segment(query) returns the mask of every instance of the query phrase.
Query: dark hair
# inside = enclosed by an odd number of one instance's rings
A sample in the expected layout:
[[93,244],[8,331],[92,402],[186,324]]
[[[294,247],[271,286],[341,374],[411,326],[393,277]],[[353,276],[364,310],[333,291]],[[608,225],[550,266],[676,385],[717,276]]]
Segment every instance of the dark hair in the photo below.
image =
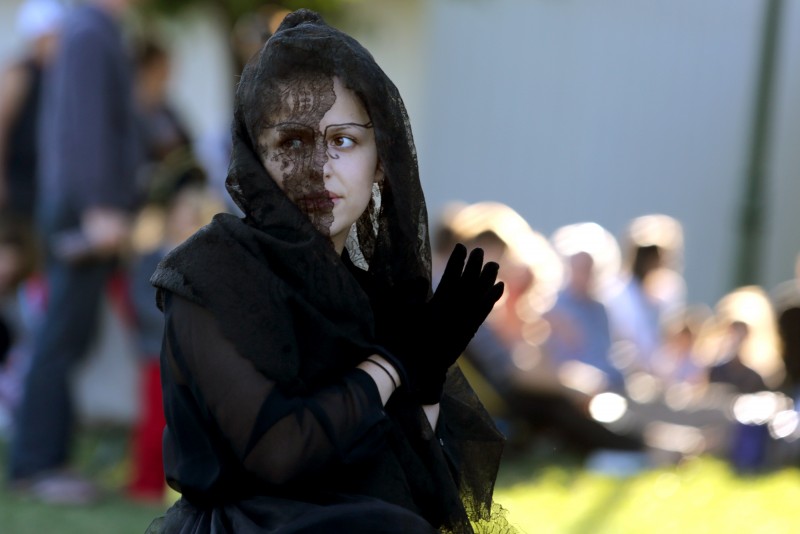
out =
[[639,280],[643,280],[647,274],[653,270],[653,266],[661,261],[662,252],[660,247],[656,245],[642,245],[635,248],[631,270],[634,277]]
[[176,155],[168,161],[161,164],[155,173],[151,182],[147,200],[149,204],[160,206],[164,208],[169,209],[176,198],[184,190],[190,188],[202,188],[210,185],[207,174],[190,152],[186,151]]
[[136,48],[135,63],[138,69],[143,69],[148,67],[159,61],[167,59],[169,55],[165,47],[161,45],[158,41],[152,38],[146,38],[141,41]]

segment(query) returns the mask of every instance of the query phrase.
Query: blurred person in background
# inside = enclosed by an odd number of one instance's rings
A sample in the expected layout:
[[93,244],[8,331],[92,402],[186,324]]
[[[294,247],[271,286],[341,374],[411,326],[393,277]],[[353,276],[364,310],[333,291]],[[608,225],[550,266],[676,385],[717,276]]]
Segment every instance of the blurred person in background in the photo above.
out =
[[629,224],[624,237],[627,264],[621,273],[617,284],[609,288],[601,298],[608,312],[612,335],[613,351],[627,374],[637,370],[652,373],[655,352],[663,342],[663,317],[685,307],[686,288],[681,273],[683,238],[681,224],[670,216],[658,214],[635,217]]
[[56,50],[65,8],[58,0],[26,0],[20,7],[17,14],[16,30],[23,42],[24,50],[20,57],[10,63],[0,75],[0,209],[14,213],[33,225],[35,204],[37,192],[37,129],[39,125],[41,83],[43,72],[51,60]]
[[143,144],[145,162],[140,169],[140,189],[149,190],[155,173],[159,171],[169,173],[169,166],[178,167],[185,165],[187,159],[194,159],[191,139],[186,125],[169,101],[167,92],[171,76],[171,59],[167,50],[153,38],[144,38],[138,44],[136,56],[135,94]]
[[741,352],[750,333],[751,327],[746,323],[740,320],[734,320],[727,325],[725,333],[722,337],[716,362],[708,370],[708,381],[712,383],[728,384],[735,393],[755,393],[769,389],[762,376],[743,361]]
[[708,375],[709,387],[720,393],[735,417],[725,453],[733,466],[739,471],[750,472],[764,468],[770,459],[771,441],[769,425],[777,410],[783,410],[784,402],[791,402],[778,389],[784,381],[785,371],[781,357],[780,340],[773,304],[762,287],[753,285],[736,288],[723,296],[715,306],[713,320],[706,322],[698,340],[698,349],[709,366]]
[[578,363],[589,367],[588,372],[595,370],[601,374],[595,382],[596,386],[591,388],[593,393],[598,393],[602,390],[622,391],[624,387],[624,376],[610,361],[611,337],[609,319],[604,305],[594,297],[595,276],[593,256],[585,251],[579,251],[566,258],[567,283],[559,293],[554,306],[543,315],[550,326],[551,332],[545,343],[545,349],[557,367],[562,368]]
[[132,259],[128,278],[130,295],[133,306],[134,331],[141,362],[138,415],[131,438],[132,456],[128,495],[135,500],[162,502],[165,495],[166,485],[163,463],[162,446],[163,431],[166,425],[161,391],[160,354],[164,330],[164,316],[155,304],[156,291],[149,281],[161,260],[173,249],[205,224],[209,223],[213,215],[224,208],[208,186],[205,174],[198,166],[174,169],[171,175],[159,175],[160,183],[152,185],[148,205],[159,209],[164,213],[160,239],[150,248],[136,251]]
[[[708,371],[708,381],[713,384],[724,384],[735,395],[763,393],[769,389],[763,378],[757,371],[746,365],[742,359],[742,350],[751,332],[751,327],[743,321],[733,320],[726,327],[719,348],[718,360]],[[728,458],[735,469],[741,472],[751,472],[760,468],[765,462],[769,437],[767,425],[742,421],[737,419],[734,423],[733,430],[727,452]]]
[[47,302],[16,417],[9,450],[8,475],[11,488],[46,502],[81,504],[92,503],[100,496],[95,483],[69,469],[71,444],[74,428],[70,371],[87,352],[97,332],[100,306],[107,284],[118,269],[129,238],[132,214],[137,209],[141,195],[136,186],[136,175],[141,159],[133,87],[133,62],[123,38],[122,18],[134,4],[134,0],[89,0],[70,10],[64,20],[62,39],[53,63],[43,80],[39,135],[39,190],[46,193],[37,198],[37,223],[45,241]]
[[[698,350],[703,362],[711,368],[719,367],[715,374],[720,378],[730,375],[735,392],[752,393],[754,389],[763,385],[765,389],[777,390],[784,381],[786,372],[781,355],[781,342],[773,304],[763,287],[754,285],[736,288],[723,296],[715,306],[712,320],[706,321],[698,337]],[[738,371],[743,366],[750,370],[743,370],[741,376],[750,376],[738,382],[732,378],[740,375]]]
[[673,385],[684,384],[701,387],[707,382],[707,369],[700,360],[695,348],[696,342],[703,323],[712,313],[699,306],[688,308],[680,312],[672,314],[663,321],[663,342],[660,347],[656,349],[652,368],[654,375],[662,381],[664,387],[669,387]]
[[32,321],[27,309],[35,300],[27,298],[26,292],[29,288],[26,282],[39,268],[38,240],[27,221],[10,212],[0,212],[0,433],[5,434],[12,429],[12,416],[21,395],[23,378],[30,359],[30,346],[33,340],[31,327]]
[[39,237],[35,222],[35,208],[37,195],[38,135],[42,78],[57,49],[62,20],[67,9],[57,0],[25,0],[18,9],[15,28],[24,49],[0,74],[0,208],[2,247],[1,270],[5,273],[20,271],[25,274],[24,278],[11,277],[15,280],[11,286],[2,281],[3,305],[3,317],[9,321],[14,342],[6,354],[8,360],[0,375],[0,400],[3,412],[4,428],[11,429],[12,412],[18,404],[25,372],[30,360],[31,331],[41,316],[43,308]]
[[785,378],[780,387],[781,390],[795,400],[796,405],[800,405],[800,253],[795,258],[794,277],[783,282],[773,289],[770,296],[777,319],[777,325],[782,344],[781,356],[786,372]]
[[[159,357],[163,335],[164,314],[155,306],[155,288],[148,282],[159,262],[171,250],[209,221],[214,213],[226,210],[221,201],[217,202],[218,193],[209,186],[207,175],[195,155],[188,129],[168,99],[168,88],[172,73],[170,53],[156,38],[150,36],[140,39],[136,48],[136,73],[135,94],[145,161],[139,170],[139,187],[148,191],[148,196],[134,223],[133,254],[128,272],[126,292],[132,312],[132,326],[141,363],[139,381],[139,400],[137,415],[131,437],[131,467],[126,495],[137,501],[162,502],[167,489],[163,465],[162,438],[166,423],[163,408]],[[144,235],[146,231],[157,235]]]
[[662,249],[655,244],[637,246],[633,249],[629,276],[618,293],[606,301],[614,341],[623,343],[630,353],[631,366],[627,370],[637,369],[648,371],[652,371],[652,357],[662,342],[661,310],[659,304],[649,292],[647,287],[648,277],[662,265]]
[[550,440],[563,446],[564,450],[584,458],[595,450],[641,451],[643,444],[639,437],[617,433],[590,417],[587,408],[592,393],[565,385],[558,368],[546,348],[551,329],[545,314],[552,306],[561,283],[563,264],[546,239],[534,230],[509,206],[488,202],[466,206],[449,218],[453,234],[469,248],[482,248],[486,260],[498,263],[500,267],[498,277],[505,285],[504,295],[478,330],[461,357],[468,379],[477,384],[476,391],[484,397],[513,445],[522,449]]

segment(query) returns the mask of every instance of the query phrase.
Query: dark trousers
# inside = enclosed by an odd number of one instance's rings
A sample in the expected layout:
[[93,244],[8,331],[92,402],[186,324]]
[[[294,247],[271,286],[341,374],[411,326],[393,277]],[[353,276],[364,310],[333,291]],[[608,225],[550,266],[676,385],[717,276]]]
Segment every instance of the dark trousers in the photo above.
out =
[[118,263],[111,261],[95,261],[74,265],[52,260],[47,267],[47,303],[45,313],[34,341],[32,358],[27,373],[22,398],[16,414],[9,454],[9,475],[12,480],[25,478],[64,466],[67,462],[72,435],[73,416],[70,386],[72,370],[89,349],[97,331],[100,307],[107,283]]

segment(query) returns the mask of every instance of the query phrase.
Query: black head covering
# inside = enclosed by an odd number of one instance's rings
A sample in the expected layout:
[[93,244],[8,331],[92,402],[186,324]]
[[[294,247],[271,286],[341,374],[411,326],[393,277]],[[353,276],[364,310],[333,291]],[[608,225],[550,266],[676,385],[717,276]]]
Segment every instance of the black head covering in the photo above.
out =
[[[258,138],[287,95],[300,94],[300,100],[312,101],[306,108],[309,113],[325,114],[334,97],[330,78],[336,76],[361,99],[372,122],[379,157],[385,178],[375,189],[370,206],[356,225],[357,230],[346,245],[350,256],[357,265],[393,284],[414,279],[418,285],[430,285],[430,252],[427,211],[419,180],[416,152],[407,114],[398,90],[377,64],[369,52],[353,38],[325,24],[317,14],[306,9],[289,14],[263,49],[244,69],[236,96],[233,157],[226,185],[232,197],[253,225],[267,227],[290,214],[296,227],[307,227],[309,216],[284,208],[285,196],[277,193],[275,181],[264,179],[264,168],[252,158],[259,153]],[[322,175],[310,170],[285,187],[289,197],[322,188]],[[331,221],[318,221],[325,216],[311,215],[318,229]],[[320,84],[319,73],[325,77]]]

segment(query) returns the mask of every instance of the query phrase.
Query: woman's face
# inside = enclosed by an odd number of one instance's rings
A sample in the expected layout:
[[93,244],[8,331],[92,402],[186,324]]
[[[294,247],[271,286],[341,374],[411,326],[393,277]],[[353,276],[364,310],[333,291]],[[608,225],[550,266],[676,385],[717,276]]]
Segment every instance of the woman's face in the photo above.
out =
[[366,209],[372,196],[372,184],[382,179],[374,133],[370,119],[361,101],[353,91],[343,86],[340,80],[322,75],[308,75],[282,85],[280,102],[258,139],[260,157],[267,171],[286,194],[310,219],[317,229],[325,235],[329,235],[337,251],[341,252],[351,227]]

